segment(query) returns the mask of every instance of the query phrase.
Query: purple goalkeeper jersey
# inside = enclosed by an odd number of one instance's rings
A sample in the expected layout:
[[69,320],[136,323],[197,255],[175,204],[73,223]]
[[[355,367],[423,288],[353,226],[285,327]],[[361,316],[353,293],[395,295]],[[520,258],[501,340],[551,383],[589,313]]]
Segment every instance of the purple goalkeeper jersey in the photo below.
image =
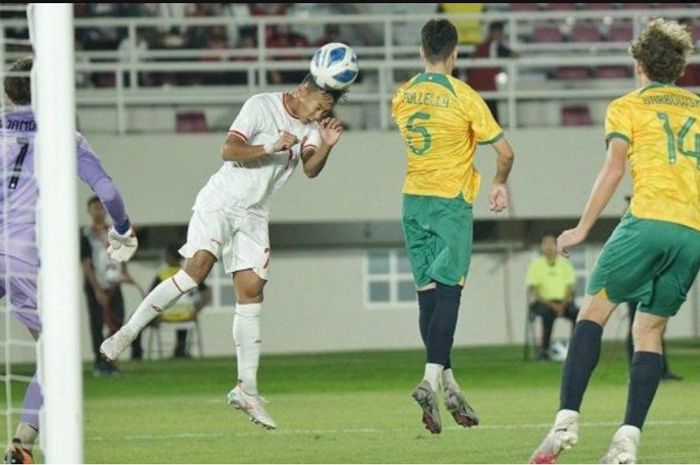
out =
[[[36,247],[36,212],[38,193],[38,187],[35,175],[35,154],[34,149],[36,126],[34,115],[30,107],[17,107],[15,111],[0,115],[0,158],[2,156],[0,184],[0,255],[6,255],[35,266],[39,265]],[[76,139],[78,175],[95,193],[99,197],[115,224],[123,224],[127,219],[124,204],[117,188],[102,166],[99,159],[83,136],[77,132]],[[61,198],[54,201],[60,202]]]

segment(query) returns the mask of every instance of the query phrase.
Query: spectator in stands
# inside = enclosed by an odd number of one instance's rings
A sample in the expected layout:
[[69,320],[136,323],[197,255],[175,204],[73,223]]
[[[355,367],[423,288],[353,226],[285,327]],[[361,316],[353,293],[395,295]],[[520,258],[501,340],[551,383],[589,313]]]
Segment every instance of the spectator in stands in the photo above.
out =
[[[257,28],[250,26],[241,28],[239,32],[239,39],[236,45],[236,49],[253,49],[257,48]],[[243,71],[236,71],[229,74],[231,75],[231,84],[247,84],[248,80],[247,72]],[[256,61],[256,56],[247,56],[243,57],[234,58],[233,61]]]
[[557,236],[554,232],[546,232],[543,236],[541,242],[542,255],[531,262],[527,272],[527,282],[530,299],[529,311],[541,317],[542,321],[542,336],[539,353],[539,360],[545,361],[550,359],[549,352],[551,336],[555,319],[560,316],[569,319],[573,329],[579,309],[575,306],[573,287],[576,281],[574,270],[568,259],[558,256],[556,240]]
[[[229,41],[226,27],[222,26],[215,26],[212,30],[210,35],[205,45],[205,48],[211,50],[226,50],[230,49]],[[218,72],[209,72],[204,75],[202,84],[213,85],[232,84],[233,73],[217,71]],[[214,62],[220,62],[226,59],[213,55],[205,55],[202,59],[203,61]]]
[[[505,25],[501,22],[494,22],[489,25],[489,33],[487,38],[480,44],[476,48],[473,54],[473,58],[517,58],[519,55],[507,46],[505,42],[504,29]],[[496,77],[503,70],[499,67],[489,67],[487,68],[474,68],[468,71],[468,82],[471,87],[480,92],[487,91],[497,91]],[[497,100],[485,99],[486,103],[495,119],[499,122]]]
[[254,16],[285,16],[291,4],[287,3],[249,3],[248,6],[250,10],[250,14]]
[[[99,348],[104,339],[104,327],[106,326],[110,336],[116,332],[122,325],[124,321],[124,303],[120,285],[134,282],[128,273],[125,264],[112,259],[107,251],[108,245],[107,234],[110,226],[105,209],[97,195],[89,199],[87,206],[92,221],[90,225],[82,228],[81,233],[81,264],[85,279],[84,288],[87,299],[91,334],[95,359],[94,372],[95,376],[105,376],[119,373],[119,369],[112,364],[105,363],[99,356]],[[142,357],[140,347],[132,345],[132,358],[137,359]]]
[[[458,44],[473,45],[479,44],[482,40],[481,22],[477,19],[462,19],[453,21],[453,22],[458,31]],[[485,3],[439,3],[437,10],[438,13],[453,14],[478,13],[483,12]]]
[[[293,31],[290,25],[282,25],[272,26],[268,28],[269,34],[266,45],[267,48],[272,49],[276,48],[279,49],[303,47],[310,47],[309,42],[304,36]],[[306,70],[292,71],[280,71],[274,70],[269,73],[270,84],[288,84],[301,82],[308,72]],[[279,60],[298,61],[309,61],[302,56],[295,55],[293,56],[283,56],[276,58]]]
[[[700,86],[700,65],[696,64],[687,64],[684,74],[676,81],[676,85],[682,87],[696,87]],[[693,21],[689,18],[683,18],[678,20],[679,24],[684,25],[692,35],[694,31],[693,25]],[[697,42],[699,38],[693,36],[693,40]]]
[[[132,44],[128,36],[124,37],[118,47],[119,59],[121,63],[127,65],[131,63],[131,57],[132,53],[141,54],[141,56],[138,56],[136,62],[144,62],[143,54],[147,52],[149,48],[148,41],[141,29],[136,29],[135,47],[132,47]],[[130,73],[126,70],[123,74],[123,82],[125,87],[129,87],[132,85],[130,81]],[[139,85],[148,85],[148,77],[139,72]]]

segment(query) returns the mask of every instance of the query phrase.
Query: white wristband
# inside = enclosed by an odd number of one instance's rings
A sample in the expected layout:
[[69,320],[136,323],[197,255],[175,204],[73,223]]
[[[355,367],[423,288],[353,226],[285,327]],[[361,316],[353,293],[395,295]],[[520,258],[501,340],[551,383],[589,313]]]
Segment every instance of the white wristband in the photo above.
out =
[[265,154],[269,154],[270,155],[275,153],[274,148],[274,144],[272,143],[267,143],[263,145],[263,149]]

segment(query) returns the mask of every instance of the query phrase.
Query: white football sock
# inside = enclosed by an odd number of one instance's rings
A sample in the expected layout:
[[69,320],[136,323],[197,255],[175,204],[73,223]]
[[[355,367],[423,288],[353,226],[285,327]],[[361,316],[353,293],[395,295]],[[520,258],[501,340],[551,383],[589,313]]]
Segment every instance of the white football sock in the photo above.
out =
[[157,316],[176,302],[181,295],[197,287],[197,283],[183,270],[179,270],[175,275],[159,284],[145,297],[126,325],[134,337]]
[[257,370],[259,363],[261,342],[260,333],[260,314],[262,307],[262,303],[256,303],[252,304],[236,304],[235,314],[233,322],[233,338],[236,345],[238,379],[241,384],[244,391],[249,394],[257,394]]
[[430,385],[432,390],[436,392],[439,390],[439,385],[441,376],[443,369],[442,365],[430,363],[426,363],[425,366],[424,376],[423,379],[428,381]]
[[458,389],[459,389],[459,386],[454,377],[454,373],[452,369],[450,368],[448,369],[444,369],[442,373],[442,376],[443,386],[452,386]]

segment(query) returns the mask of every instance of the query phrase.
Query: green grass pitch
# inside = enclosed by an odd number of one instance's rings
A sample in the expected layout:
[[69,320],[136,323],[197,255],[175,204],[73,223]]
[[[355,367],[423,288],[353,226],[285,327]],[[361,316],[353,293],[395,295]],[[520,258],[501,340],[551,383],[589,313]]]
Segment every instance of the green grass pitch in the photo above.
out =
[[[421,351],[390,351],[308,355],[263,356],[259,377],[260,390],[268,399],[267,409],[279,425],[277,431],[267,432],[249,422],[244,414],[225,404],[225,395],[232,386],[235,370],[234,358],[122,363],[123,377],[97,380],[86,370],[85,385],[85,460],[90,463],[241,463],[525,463],[533,449],[543,437],[557,407],[561,363],[522,362],[520,347],[456,348],[452,355],[457,377],[468,399],[481,416],[481,425],[468,430],[458,428],[447,413],[443,414],[444,433],[432,436],[421,426],[419,409],[408,396],[422,376],[423,359]],[[682,382],[665,382],[661,384],[642,437],[639,457],[640,463],[696,463],[700,456],[700,342],[677,342],[669,344],[672,369],[686,377]],[[606,344],[583,405],[582,427],[579,446],[561,456],[561,463],[598,463],[625,411],[627,367],[622,344]]]

